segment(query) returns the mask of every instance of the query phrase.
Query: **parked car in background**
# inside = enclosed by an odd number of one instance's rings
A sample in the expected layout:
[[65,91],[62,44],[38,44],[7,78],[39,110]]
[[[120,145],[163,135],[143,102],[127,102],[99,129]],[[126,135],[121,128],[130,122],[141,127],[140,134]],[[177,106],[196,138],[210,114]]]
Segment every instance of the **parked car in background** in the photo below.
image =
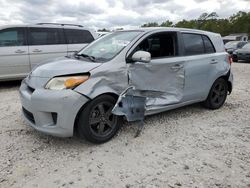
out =
[[238,62],[238,60],[241,60],[250,61],[250,43],[245,44],[241,49],[236,50],[233,54],[232,59],[233,57],[233,61]]
[[246,33],[234,33],[236,34],[231,34],[227,36],[222,37],[224,44],[225,44],[231,41],[248,41],[248,34]]
[[98,38],[106,35],[107,34],[111,33],[109,32],[105,32],[97,31],[98,37]]
[[198,102],[203,102],[204,106],[211,109],[218,109],[223,105],[228,95],[232,90],[233,76],[231,70],[231,59],[225,51],[222,39],[219,34],[197,30],[174,28],[145,28],[136,30],[118,31],[104,36],[93,42],[78,53],[69,57],[60,58],[50,63],[41,65],[34,69],[23,81],[20,88],[20,95],[23,115],[27,123],[39,131],[56,136],[65,137],[73,136],[74,132],[91,142],[98,143],[106,142],[114,136],[121,126],[121,114],[126,116],[129,122],[132,115],[139,113],[144,117],[144,113],[136,107],[138,102],[128,99],[128,104],[119,100],[130,95],[135,98],[139,97],[146,98],[145,103],[141,106],[146,115],[154,114]]
[[227,43],[226,42],[225,47],[226,51],[231,55],[232,55],[234,51],[241,48],[246,44],[249,42],[245,41],[231,41]]
[[40,23],[41,24],[30,25],[26,25],[4,26],[0,27],[0,80],[20,79],[25,77],[32,69],[35,66],[41,62],[58,57],[63,56],[69,55],[73,53],[82,49],[83,47],[97,38],[97,34],[93,31],[82,26],[78,25],[62,24]]

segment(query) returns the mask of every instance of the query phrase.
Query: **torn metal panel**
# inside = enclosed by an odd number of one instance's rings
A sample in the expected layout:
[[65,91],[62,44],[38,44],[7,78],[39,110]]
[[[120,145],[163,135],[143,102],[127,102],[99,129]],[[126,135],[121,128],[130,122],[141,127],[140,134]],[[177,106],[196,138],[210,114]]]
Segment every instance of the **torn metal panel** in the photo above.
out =
[[121,94],[115,106],[112,111],[112,113],[117,115],[122,116],[124,115],[127,119],[129,121],[136,121],[140,120],[143,121],[145,114],[145,109],[146,97],[133,95],[133,90],[132,88],[128,88],[123,94]]

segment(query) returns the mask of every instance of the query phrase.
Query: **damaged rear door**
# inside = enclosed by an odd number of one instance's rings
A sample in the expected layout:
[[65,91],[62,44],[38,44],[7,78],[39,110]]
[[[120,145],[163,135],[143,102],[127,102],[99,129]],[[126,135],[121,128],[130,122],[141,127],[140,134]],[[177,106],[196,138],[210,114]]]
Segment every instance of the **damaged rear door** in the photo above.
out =
[[[128,75],[129,85],[127,89],[121,94],[117,104],[112,112],[118,115],[125,115],[128,120],[141,120],[138,117],[128,118],[128,116],[142,116],[142,112],[156,111],[165,108],[166,106],[182,102],[185,82],[185,71],[183,58],[178,57],[180,53],[178,36],[178,32],[159,32],[151,34],[138,42],[129,54],[127,59],[128,67]],[[151,57],[149,60],[145,60],[147,54],[148,52]],[[139,54],[138,62],[134,57],[138,57]],[[139,56],[143,53],[142,57]]]

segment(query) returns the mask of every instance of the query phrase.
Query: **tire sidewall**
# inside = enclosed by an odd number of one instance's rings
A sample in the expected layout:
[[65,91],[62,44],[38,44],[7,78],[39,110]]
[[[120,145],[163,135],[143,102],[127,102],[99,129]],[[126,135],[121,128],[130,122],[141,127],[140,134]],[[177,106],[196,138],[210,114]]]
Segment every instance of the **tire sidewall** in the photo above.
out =
[[104,101],[110,102],[115,105],[116,101],[117,100],[113,97],[108,95],[101,95],[88,103],[82,110],[79,115],[79,117],[77,123],[77,130],[80,137],[85,139],[93,143],[103,143],[108,141],[113,137],[114,137],[117,132],[120,128],[121,124],[121,119],[119,116],[115,116],[117,117],[117,123],[116,123],[114,128],[111,132],[111,133],[106,136],[102,137],[100,137],[92,133],[90,126],[89,121],[90,114],[94,106]]
[[[227,97],[228,85],[226,80],[222,78],[220,78],[216,80],[212,86],[210,90],[209,95],[206,102],[208,103],[209,108],[213,109],[217,109],[224,105],[225,102]],[[212,97],[213,91],[215,87],[219,82],[223,83],[223,84],[225,87],[225,95],[223,101],[219,104],[214,104],[212,101]]]

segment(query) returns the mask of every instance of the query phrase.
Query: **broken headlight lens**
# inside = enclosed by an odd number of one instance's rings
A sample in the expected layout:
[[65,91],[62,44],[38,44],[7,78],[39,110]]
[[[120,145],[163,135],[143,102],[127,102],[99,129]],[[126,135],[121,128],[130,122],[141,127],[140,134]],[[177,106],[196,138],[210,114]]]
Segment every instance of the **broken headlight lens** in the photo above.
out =
[[89,79],[89,76],[85,75],[83,76],[71,76],[57,77],[53,78],[45,85],[45,89],[55,90],[72,89],[83,83]]

